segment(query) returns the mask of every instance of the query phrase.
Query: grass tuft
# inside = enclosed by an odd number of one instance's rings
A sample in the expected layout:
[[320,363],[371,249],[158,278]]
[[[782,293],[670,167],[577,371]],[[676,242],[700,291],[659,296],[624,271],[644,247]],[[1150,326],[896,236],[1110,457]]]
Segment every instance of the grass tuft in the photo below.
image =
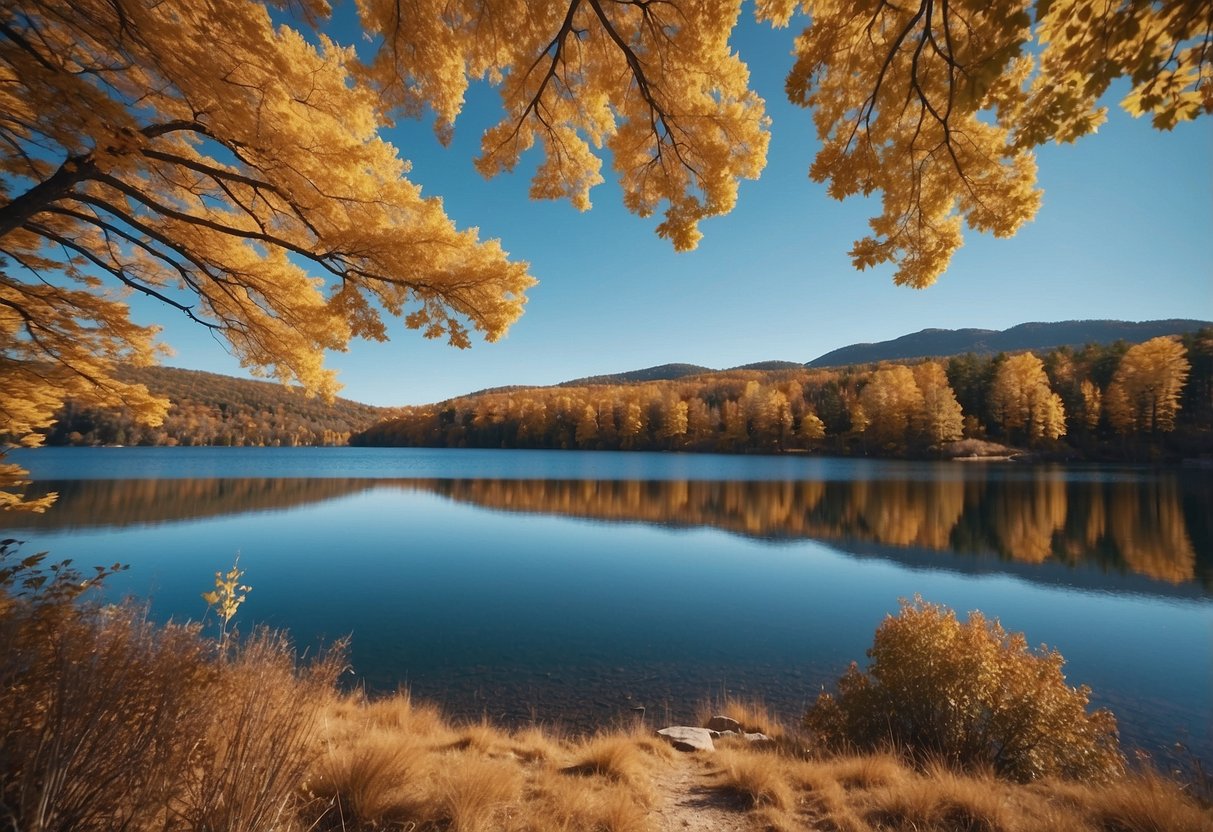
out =
[[405,736],[379,728],[371,728],[354,742],[338,748],[330,748],[316,765],[308,786],[309,792],[329,807],[324,815],[325,823],[334,828],[344,829],[366,825],[378,825],[406,818],[415,812],[409,785],[425,772],[427,751],[423,746]]
[[517,767],[506,761],[486,759],[460,754],[443,769],[438,778],[437,791],[440,799],[441,817],[449,826],[450,832],[486,832],[500,828],[497,818],[520,799],[523,778]]
[[786,733],[785,728],[760,699],[742,699],[731,696],[726,696],[719,700],[706,700],[696,708],[696,722],[704,727],[713,716],[720,715],[730,718],[741,724],[744,731],[762,733],[773,738],[780,738]]
[[775,755],[755,753],[740,749],[725,749],[718,752],[716,762],[720,768],[716,789],[739,795],[751,807],[769,806],[784,811],[791,809],[796,803],[796,795],[788,780],[786,760]]

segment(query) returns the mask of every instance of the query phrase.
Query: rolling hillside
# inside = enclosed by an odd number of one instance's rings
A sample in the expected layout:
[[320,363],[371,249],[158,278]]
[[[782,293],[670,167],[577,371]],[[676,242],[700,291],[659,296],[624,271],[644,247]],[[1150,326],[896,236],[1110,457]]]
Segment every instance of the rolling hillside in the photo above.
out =
[[250,445],[302,445],[345,444],[349,435],[391,415],[392,411],[339,398],[330,403],[276,383],[240,379],[212,373],[159,366],[127,369],[121,375],[127,380],[144,384],[152,393],[169,398],[173,404],[163,425],[154,429],[137,424],[121,411],[80,408],[69,401],[47,435],[47,444]]

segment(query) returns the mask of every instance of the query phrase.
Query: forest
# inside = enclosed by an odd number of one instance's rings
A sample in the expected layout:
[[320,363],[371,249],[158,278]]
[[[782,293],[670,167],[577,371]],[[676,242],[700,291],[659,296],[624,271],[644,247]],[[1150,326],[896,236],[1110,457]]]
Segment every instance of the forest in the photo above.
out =
[[943,360],[857,365],[826,369],[738,370],[698,374],[667,381],[507,389],[483,392],[431,405],[412,407],[349,438],[353,445],[733,452],[818,451],[828,453],[897,456],[939,455],[960,439],[981,440],[1027,449],[1044,457],[1166,460],[1199,456],[1213,450],[1213,327],[1182,336],[1155,338],[1140,344],[1111,344],[987,356],[969,353]]
[[391,411],[339,398],[330,403],[279,384],[238,379],[206,372],[154,366],[124,369],[121,374],[124,381],[145,385],[154,395],[167,398],[171,403],[162,425],[148,426],[127,409],[91,407],[69,400],[60,408],[44,439],[48,445],[279,446],[345,445],[350,435],[385,417]]

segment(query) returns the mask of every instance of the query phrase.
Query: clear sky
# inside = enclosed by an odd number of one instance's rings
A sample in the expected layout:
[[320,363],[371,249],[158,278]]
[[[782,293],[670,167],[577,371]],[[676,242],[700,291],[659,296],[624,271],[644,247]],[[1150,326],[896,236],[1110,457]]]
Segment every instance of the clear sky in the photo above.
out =
[[[705,236],[695,252],[678,254],[652,231],[660,218],[644,220],[625,212],[611,180],[592,191],[593,210],[582,214],[564,202],[530,202],[528,166],[486,182],[472,167],[482,131],[499,117],[498,93],[485,85],[474,87],[450,147],[438,145],[427,122],[405,122],[386,135],[414,165],[411,178],[442,199],[459,227],[478,226],[483,238],[498,238],[514,258],[528,261],[540,284],[531,290],[525,315],[503,340],[460,351],[396,325],[389,343],[354,342],[347,353],[330,355],[328,365],[339,370],[345,397],[377,405],[420,404],[503,384],[545,384],[679,361],[723,368],[765,360],[807,361],[848,343],[885,340],[930,327],[1003,329],[1024,322],[1095,318],[1127,319],[1213,318],[1213,118],[1160,133],[1112,105],[1108,124],[1075,145],[1043,148],[1037,153],[1045,199],[1036,219],[1008,241],[970,232],[948,271],[931,289],[915,290],[892,285],[892,267],[856,272],[845,254],[876,208],[859,198],[836,203],[806,173],[818,146],[809,113],[788,103],[782,92],[796,26],[783,31],[756,25],[748,5],[733,43],[752,70],[752,87],[765,98],[773,124],[768,165],[760,181],[743,183],[734,213],[701,224]],[[139,320],[165,324],[164,340],[177,351],[165,364],[244,376],[222,344],[166,309],[132,299]]]

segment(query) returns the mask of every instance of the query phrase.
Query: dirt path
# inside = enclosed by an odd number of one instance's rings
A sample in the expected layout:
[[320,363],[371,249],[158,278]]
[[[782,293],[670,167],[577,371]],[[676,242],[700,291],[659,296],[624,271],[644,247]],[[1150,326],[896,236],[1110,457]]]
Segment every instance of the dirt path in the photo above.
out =
[[748,817],[744,800],[710,788],[714,778],[711,760],[692,754],[680,754],[667,768],[663,768],[654,779],[653,784],[659,796],[653,810],[659,832],[751,832],[755,828]]

